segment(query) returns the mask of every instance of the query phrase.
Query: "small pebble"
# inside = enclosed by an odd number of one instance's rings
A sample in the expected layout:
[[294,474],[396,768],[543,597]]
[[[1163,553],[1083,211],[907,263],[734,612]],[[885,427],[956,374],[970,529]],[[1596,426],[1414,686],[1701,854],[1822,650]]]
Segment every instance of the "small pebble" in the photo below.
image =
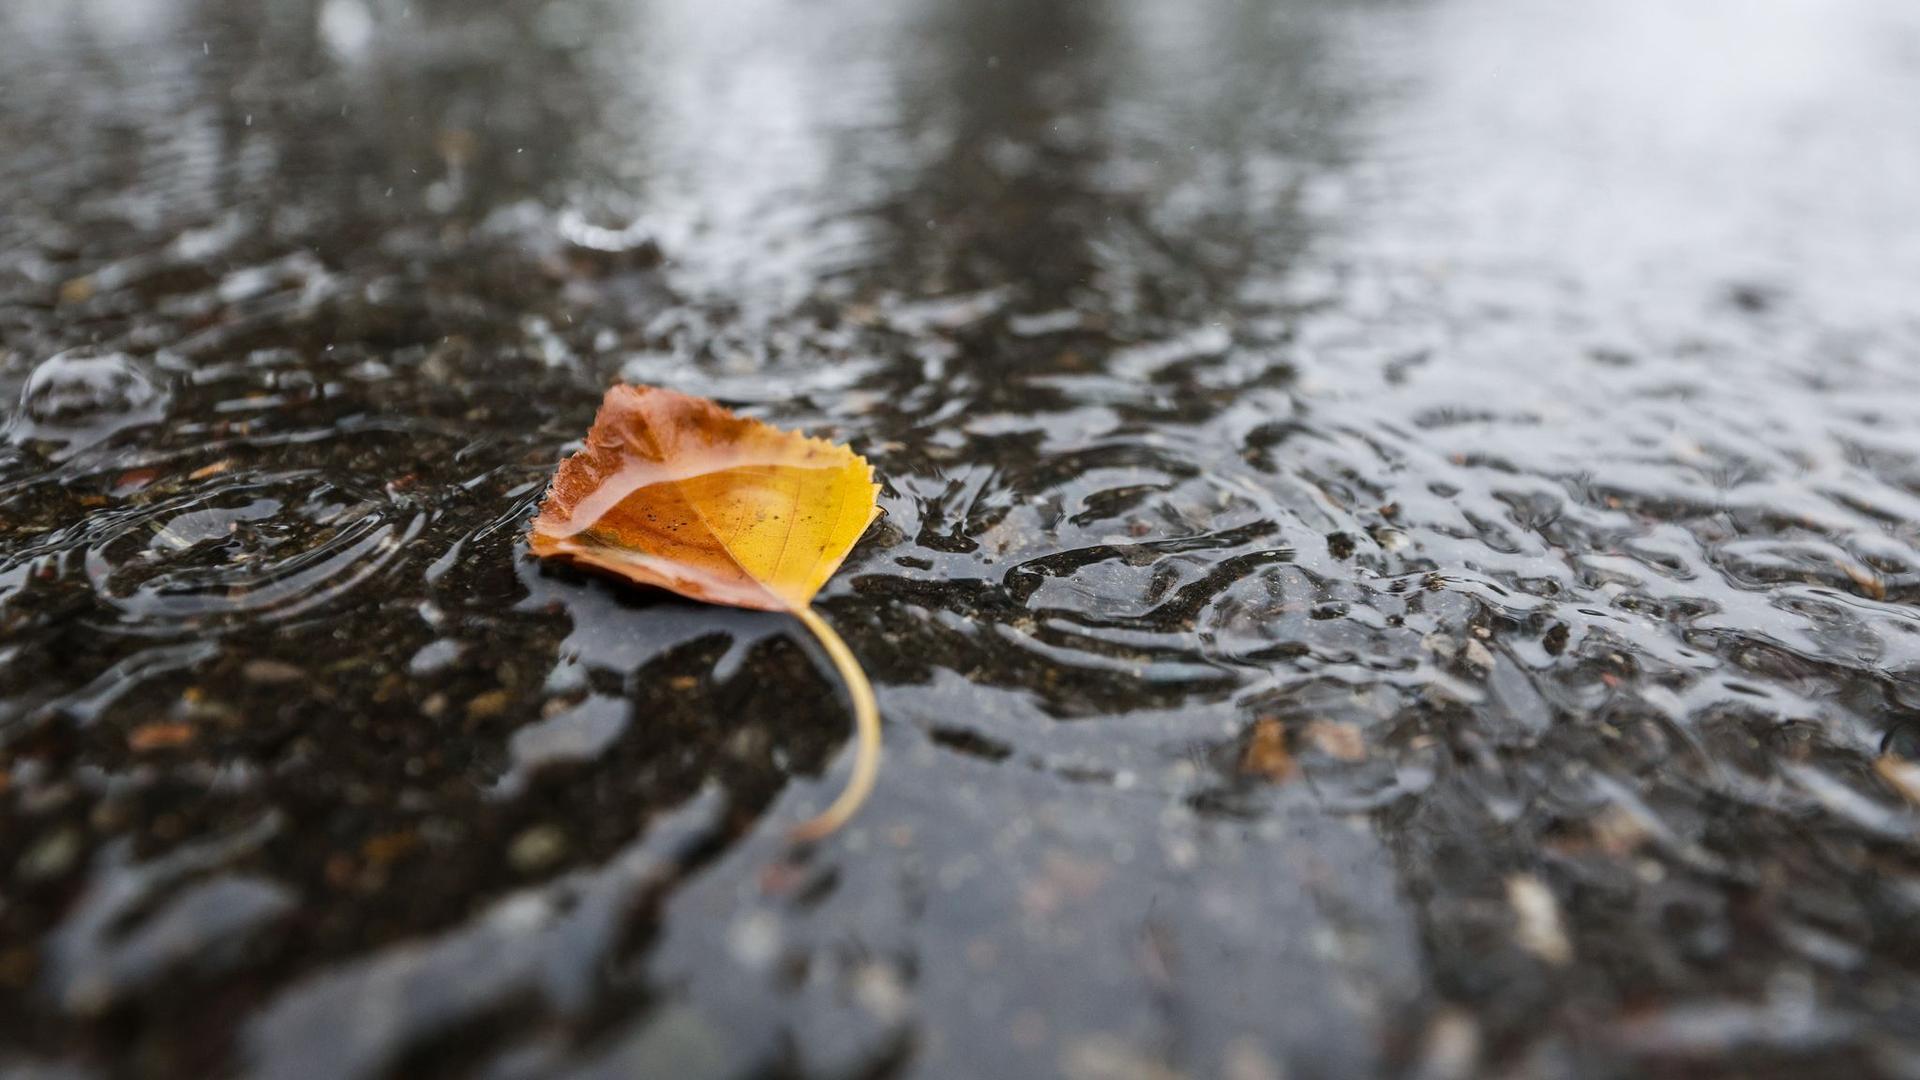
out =
[[78,830],[72,827],[64,827],[43,838],[22,857],[16,867],[16,873],[22,880],[32,882],[51,880],[65,875],[73,866],[81,852],[82,839]]
[[1246,774],[1278,781],[1290,778],[1295,773],[1295,764],[1287,745],[1286,733],[1280,721],[1272,718],[1262,718],[1254,723],[1239,769]]
[[480,694],[469,700],[466,706],[466,717],[471,720],[481,720],[493,718],[504,712],[511,699],[509,693],[502,688]]
[[1307,726],[1304,733],[1306,740],[1316,749],[1340,761],[1355,762],[1364,760],[1368,755],[1365,740],[1358,727],[1352,724],[1325,720],[1315,720]]
[[306,672],[301,668],[286,662],[270,659],[254,659],[246,662],[242,668],[242,676],[250,682],[267,685],[279,685],[303,681],[306,677]]
[[1571,961],[1573,954],[1572,946],[1567,936],[1557,901],[1550,889],[1535,876],[1528,874],[1516,874],[1507,879],[1507,895],[1517,919],[1516,936],[1521,946],[1550,965],[1563,966]]
[[134,729],[128,736],[128,747],[136,752],[145,752],[179,747],[192,741],[195,734],[194,728],[188,723],[149,723]]
[[549,868],[564,857],[569,843],[565,832],[557,826],[543,825],[527,829],[514,838],[508,850],[508,860],[515,870],[524,873],[533,873]]

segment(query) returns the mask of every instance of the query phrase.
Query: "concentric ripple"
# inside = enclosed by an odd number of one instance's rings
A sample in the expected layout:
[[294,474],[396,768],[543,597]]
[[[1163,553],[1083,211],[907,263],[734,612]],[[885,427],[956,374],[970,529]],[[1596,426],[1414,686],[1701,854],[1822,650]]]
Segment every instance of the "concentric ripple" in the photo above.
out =
[[381,492],[368,493],[326,481],[315,472],[255,477],[239,476],[195,493],[96,518],[85,548],[86,574],[96,594],[116,615],[103,629],[158,636],[212,628],[224,623],[271,624],[335,603],[380,576],[406,544],[420,534],[425,518],[396,509]]

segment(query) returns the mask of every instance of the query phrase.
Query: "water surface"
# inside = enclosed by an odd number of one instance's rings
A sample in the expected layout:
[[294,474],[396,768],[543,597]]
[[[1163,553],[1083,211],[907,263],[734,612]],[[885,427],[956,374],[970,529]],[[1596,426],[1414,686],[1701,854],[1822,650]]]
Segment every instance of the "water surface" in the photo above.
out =
[[[1240,2],[506,0],[10,0],[0,18],[0,718],[0,1070],[85,1076],[1330,1076],[1920,1075],[1920,772],[1920,270],[1920,11],[1896,0],[1525,5],[1494,0]],[[847,716],[824,662],[780,616],[703,608],[529,561],[523,534],[545,483],[615,379],[664,384],[854,445],[883,476],[885,513],[820,601],[874,678],[889,725],[881,785],[855,825],[795,863],[783,835],[830,800],[848,763]]]

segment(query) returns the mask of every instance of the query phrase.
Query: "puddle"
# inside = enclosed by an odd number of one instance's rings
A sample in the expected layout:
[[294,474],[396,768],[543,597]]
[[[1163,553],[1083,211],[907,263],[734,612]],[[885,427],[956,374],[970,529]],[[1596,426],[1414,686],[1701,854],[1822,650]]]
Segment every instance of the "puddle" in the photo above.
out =
[[[0,1066],[163,1076],[1036,1075],[1109,1076],[1913,1074],[1920,1057],[1920,857],[1908,764],[1920,714],[1920,331],[1910,284],[1920,280],[1920,17],[1895,0],[1526,10],[1485,0],[1290,4],[701,3],[118,3],[21,0],[0,11],[0,402],[0,869]],[[885,512],[818,604],[871,672],[889,724],[880,787],[848,831],[794,863],[783,834],[832,798],[851,747],[836,683],[788,620],[695,606],[527,560],[523,535],[547,479],[620,377],[661,382],[851,445],[876,465]]]

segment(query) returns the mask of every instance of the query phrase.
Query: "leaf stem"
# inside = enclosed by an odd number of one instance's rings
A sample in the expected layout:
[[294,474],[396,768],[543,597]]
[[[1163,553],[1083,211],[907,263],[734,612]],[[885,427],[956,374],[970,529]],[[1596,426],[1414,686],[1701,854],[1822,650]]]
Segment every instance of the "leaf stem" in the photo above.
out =
[[876,699],[869,680],[848,646],[824,619],[808,605],[796,605],[790,611],[816,638],[829,656],[846,686],[853,703],[857,743],[853,772],[845,787],[831,805],[818,816],[794,828],[790,836],[796,842],[813,842],[830,835],[846,823],[858,810],[871,792],[878,772],[881,744],[880,720]]

